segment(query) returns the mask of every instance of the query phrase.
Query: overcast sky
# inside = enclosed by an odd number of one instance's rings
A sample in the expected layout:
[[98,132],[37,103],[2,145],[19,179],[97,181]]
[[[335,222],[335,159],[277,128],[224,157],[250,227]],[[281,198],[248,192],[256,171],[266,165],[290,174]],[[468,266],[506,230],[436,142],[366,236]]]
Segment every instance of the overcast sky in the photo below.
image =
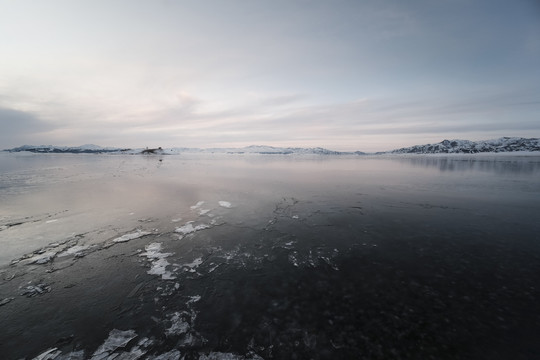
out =
[[213,147],[257,145],[321,147],[337,150],[377,151],[456,138],[476,140],[507,136],[540,137],[540,3],[536,0],[400,0],[392,1],[226,0],[190,1],[86,0],[0,0],[0,149],[27,144],[79,145],[90,143],[106,146],[137,147]]

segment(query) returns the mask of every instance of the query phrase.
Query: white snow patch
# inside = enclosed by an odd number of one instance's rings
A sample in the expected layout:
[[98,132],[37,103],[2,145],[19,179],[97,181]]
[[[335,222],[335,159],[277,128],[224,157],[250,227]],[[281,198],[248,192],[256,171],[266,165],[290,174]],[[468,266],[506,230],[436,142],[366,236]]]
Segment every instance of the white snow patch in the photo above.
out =
[[123,235],[119,237],[114,239],[113,242],[125,242],[142,237],[151,234],[151,232],[139,230],[136,231],[136,232]]
[[165,332],[167,336],[174,335],[179,335],[187,333],[191,326],[185,319],[190,315],[184,312],[180,313],[178,312],[174,312],[170,320],[171,322],[171,326]]
[[183,219],[181,218],[177,218],[170,220],[175,223],[178,222],[179,222]]
[[64,251],[59,254],[58,253],[58,257],[62,257],[71,255],[75,255],[79,254],[84,251],[90,248],[90,246],[88,245],[76,245]]
[[201,224],[194,226],[193,225],[193,221],[191,221],[182,226],[175,229],[175,232],[178,233],[185,235],[201,230],[210,228],[210,226],[206,224]]
[[28,259],[22,260],[25,262],[23,263],[36,264],[44,264],[49,262],[56,256],[57,252],[55,251],[48,251],[41,254],[36,255]]
[[193,272],[197,271],[195,269],[203,263],[202,257],[198,257],[200,258],[197,258],[190,263],[184,264],[183,263],[182,268],[183,266],[185,271]]
[[221,207],[227,208],[231,208],[232,206],[232,204],[230,202],[226,201],[220,201],[218,202]]
[[162,243],[152,243],[144,247],[146,251],[138,256],[146,256],[151,262],[151,269],[147,271],[148,274],[153,275],[161,276],[162,280],[172,280],[176,278],[171,271],[165,269],[171,264],[165,259],[174,253],[162,253]]
[[47,224],[56,222],[59,220],[57,219],[54,219],[46,221]]
[[211,211],[211,209],[203,209],[199,210],[199,215],[204,215]]

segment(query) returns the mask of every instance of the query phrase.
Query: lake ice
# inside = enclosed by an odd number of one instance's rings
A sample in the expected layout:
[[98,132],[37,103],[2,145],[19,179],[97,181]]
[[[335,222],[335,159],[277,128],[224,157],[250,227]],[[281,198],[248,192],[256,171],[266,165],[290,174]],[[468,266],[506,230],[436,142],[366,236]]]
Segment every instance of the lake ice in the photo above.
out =
[[181,357],[206,359],[361,358],[379,359],[416,358],[528,359],[540,351],[536,340],[540,332],[540,243],[540,156],[318,156],[194,154],[164,156],[0,153],[0,323],[0,350],[5,358],[78,359],[107,358],[176,359]]

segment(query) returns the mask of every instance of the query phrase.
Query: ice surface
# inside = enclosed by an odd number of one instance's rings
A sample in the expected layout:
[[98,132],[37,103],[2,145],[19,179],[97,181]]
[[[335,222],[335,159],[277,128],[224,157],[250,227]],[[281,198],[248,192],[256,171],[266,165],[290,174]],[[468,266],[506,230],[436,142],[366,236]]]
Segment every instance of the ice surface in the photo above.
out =
[[199,357],[199,360],[244,360],[247,358],[243,356],[230,353],[215,352],[211,352],[207,355],[203,354]]
[[161,276],[163,280],[172,280],[176,278],[171,271],[165,269],[171,264],[165,259],[174,253],[162,253],[162,243],[152,243],[144,247],[146,252],[140,254],[140,256],[146,256],[151,262],[151,269],[147,271],[148,274]]
[[139,230],[136,231],[136,232],[123,235],[119,237],[114,239],[113,242],[126,242],[130,240],[136,239],[151,234],[151,232]]
[[1,300],[0,301],[0,306],[2,306],[12,301],[13,300],[15,299],[12,297],[8,297],[10,298],[5,298]]
[[114,329],[110,331],[110,332],[108,337],[102,345],[96,350],[92,356],[91,360],[100,360],[105,359],[113,352],[117,349],[125,347],[129,342],[137,336],[134,330],[129,330],[123,331]]
[[[134,346],[129,352],[123,352],[116,354],[110,355],[107,359],[107,360],[111,359],[118,360],[136,360],[140,358],[145,355],[147,351],[139,348],[138,346]],[[112,359],[111,356],[115,356]]]
[[148,357],[148,360],[179,360],[181,355],[180,351],[176,350],[172,350],[168,352],[154,357]]
[[60,355],[60,356],[55,359],[57,360],[84,360],[85,358],[85,354],[84,350],[80,350],[80,351],[71,352],[66,354]]
[[232,204],[230,202],[226,201],[220,201],[218,202],[221,207],[227,208],[231,208],[232,206]]
[[210,228],[210,226],[206,224],[201,224],[194,226],[192,221],[191,221],[182,226],[175,229],[175,232],[185,235],[201,230],[202,230]]
[[191,206],[190,208],[194,210],[199,208],[205,203],[204,201],[200,201],[195,205]]

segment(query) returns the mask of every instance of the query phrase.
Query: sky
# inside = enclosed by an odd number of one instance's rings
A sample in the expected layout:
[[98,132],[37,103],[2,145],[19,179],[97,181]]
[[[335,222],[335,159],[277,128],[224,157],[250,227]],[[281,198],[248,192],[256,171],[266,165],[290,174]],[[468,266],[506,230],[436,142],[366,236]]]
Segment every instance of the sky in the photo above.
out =
[[505,136],[540,137],[540,3],[536,0],[370,0],[264,0],[46,0],[0,0],[0,150],[26,144],[78,145],[87,144],[121,147],[239,147],[253,145],[320,147],[343,151],[381,151],[451,139],[485,140]]

